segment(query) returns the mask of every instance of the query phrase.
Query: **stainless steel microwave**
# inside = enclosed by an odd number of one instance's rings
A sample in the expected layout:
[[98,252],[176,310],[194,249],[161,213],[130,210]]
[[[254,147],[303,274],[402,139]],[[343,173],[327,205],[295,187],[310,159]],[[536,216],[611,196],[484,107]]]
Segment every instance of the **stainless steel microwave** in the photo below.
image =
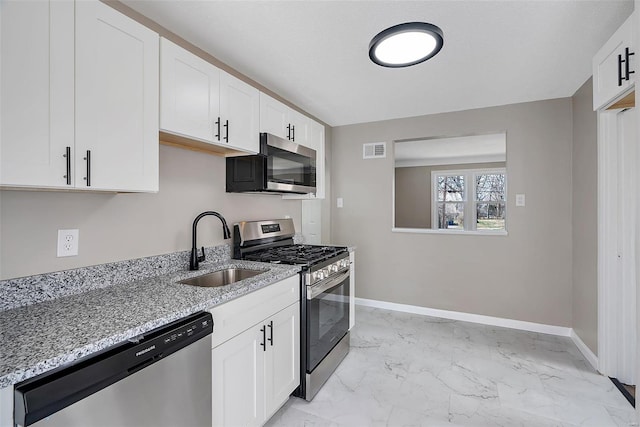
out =
[[255,155],[226,158],[226,192],[239,192],[292,193],[304,194],[316,192],[316,151],[312,149],[268,133],[260,133],[260,153]]

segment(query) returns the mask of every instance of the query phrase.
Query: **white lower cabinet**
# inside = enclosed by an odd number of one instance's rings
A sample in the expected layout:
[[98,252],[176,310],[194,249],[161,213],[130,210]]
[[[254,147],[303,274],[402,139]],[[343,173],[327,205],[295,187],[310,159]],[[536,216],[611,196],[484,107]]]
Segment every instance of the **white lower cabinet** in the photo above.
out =
[[268,348],[262,353],[265,357],[265,379],[264,383],[265,395],[265,421],[269,419],[287,400],[292,392],[297,388],[300,382],[300,314],[299,303],[295,303],[273,316],[267,323],[267,332]]
[[264,353],[261,345],[262,335],[257,326],[244,332],[212,350],[212,396],[213,426],[260,426],[264,421],[264,412],[265,401],[263,391],[265,378]]
[[211,309],[214,320],[212,359],[212,399],[213,425],[229,427],[240,426],[261,426],[286,402],[289,396],[299,385],[300,353],[300,330],[299,277],[295,276]]

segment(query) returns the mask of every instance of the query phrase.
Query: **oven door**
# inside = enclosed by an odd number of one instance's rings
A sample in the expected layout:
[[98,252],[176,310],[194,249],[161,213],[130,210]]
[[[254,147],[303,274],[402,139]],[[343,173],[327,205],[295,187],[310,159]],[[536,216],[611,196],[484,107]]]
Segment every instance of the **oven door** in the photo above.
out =
[[314,150],[269,134],[261,134],[262,152],[266,155],[267,161],[266,167],[267,185],[268,190],[276,191],[306,193],[315,193],[316,189],[316,152]]
[[307,373],[311,373],[315,368],[343,337],[348,332],[349,324],[349,269],[340,272],[312,286],[307,287],[307,303],[306,344],[306,367]]

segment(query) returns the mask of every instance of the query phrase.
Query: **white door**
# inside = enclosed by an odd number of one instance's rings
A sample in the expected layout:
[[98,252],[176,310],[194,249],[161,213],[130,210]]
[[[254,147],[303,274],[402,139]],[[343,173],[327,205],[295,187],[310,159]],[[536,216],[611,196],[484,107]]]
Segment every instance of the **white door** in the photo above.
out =
[[253,327],[212,350],[212,398],[213,426],[219,427],[238,426],[248,427],[261,425],[264,420],[264,351],[262,346],[263,334],[258,330],[261,326]]
[[259,122],[260,114],[259,91],[255,88],[223,71],[220,71],[220,115],[223,121],[222,142],[227,144],[231,147],[251,153],[257,153],[259,149]]
[[[68,172],[66,155],[67,147],[73,156],[74,144],[74,1],[40,1],[36,2],[18,1],[2,2],[0,9],[1,31],[1,79],[0,100],[1,104],[0,155],[0,185],[14,186],[69,187],[73,185],[73,162]],[[67,182],[69,172],[71,180]]]
[[636,219],[637,200],[633,195],[637,193],[636,148],[635,111],[626,109],[619,117],[619,142],[619,183],[618,204],[619,219],[618,226],[619,281],[620,287],[619,298],[620,333],[623,338],[620,343],[622,347],[618,353],[618,360],[619,372],[615,377],[625,384],[635,384],[636,354],[636,260],[636,237],[638,230]]
[[290,108],[271,97],[263,93],[260,93],[260,132],[266,132],[280,137],[285,139],[289,139],[291,134],[289,119]]
[[598,351],[599,371],[605,375],[616,378],[626,384],[635,384],[636,356],[636,279],[637,240],[639,229],[636,222],[638,209],[636,196],[638,188],[635,110],[623,110],[599,112],[599,116],[598,161],[598,207],[599,226],[598,235],[598,305]]
[[76,3],[76,156],[76,187],[130,191],[158,191],[158,110],[159,38],[157,34],[99,1],[82,1]]
[[160,126],[163,131],[204,141],[217,143],[221,141],[222,126],[220,122],[219,103],[220,70],[197,56],[168,40],[162,37],[161,41],[160,64]]
[[265,407],[265,419],[269,418],[286,402],[290,395],[300,385],[300,303],[295,303],[270,318],[267,322],[268,340],[269,344],[265,356],[265,392],[266,400]]

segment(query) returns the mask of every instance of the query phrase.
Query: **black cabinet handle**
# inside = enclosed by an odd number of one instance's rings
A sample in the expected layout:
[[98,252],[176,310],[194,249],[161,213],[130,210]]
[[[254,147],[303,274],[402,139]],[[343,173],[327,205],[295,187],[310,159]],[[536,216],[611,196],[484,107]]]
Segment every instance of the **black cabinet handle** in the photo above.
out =
[[629,80],[631,74],[635,73],[635,71],[631,71],[630,68],[630,56],[634,55],[636,53],[630,51],[628,47],[626,47],[625,50],[625,80]]
[[261,343],[259,344],[263,347],[263,351],[266,351],[266,328],[263,324],[263,327],[259,330],[261,331],[263,335],[263,339]]
[[220,141],[220,117],[218,117],[217,122],[216,120],[215,124],[217,127],[217,134],[213,137],[217,138],[218,141]]
[[618,87],[622,86],[622,82],[624,78],[622,72],[622,63],[625,61],[622,59],[622,55],[618,55]]
[[86,157],[84,157],[84,160],[86,160],[87,175],[84,179],[86,182],[86,186],[91,186],[91,151],[87,149],[86,153]]
[[65,155],[62,156],[66,158],[66,175],[64,175],[64,178],[66,178],[66,183],[67,185],[71,185],[71,147],[67,145]]
[[269,325],[268,326],[270,329],[270,337],[268,338],[268,342],[269,340],[271,346],[273,346],[273,321],[270,321]]
[[229,120],[226,120],[224,125],[225,129],[225,135],[224,140],[227,142],[229,142]]
[[292,125],[292,141],[296,142],[295,141],[295,125]]
[[288,124],[287,127],[287,131],[288,131],[287,135],[287,139],[290,140],[291,140],[291,124]]

